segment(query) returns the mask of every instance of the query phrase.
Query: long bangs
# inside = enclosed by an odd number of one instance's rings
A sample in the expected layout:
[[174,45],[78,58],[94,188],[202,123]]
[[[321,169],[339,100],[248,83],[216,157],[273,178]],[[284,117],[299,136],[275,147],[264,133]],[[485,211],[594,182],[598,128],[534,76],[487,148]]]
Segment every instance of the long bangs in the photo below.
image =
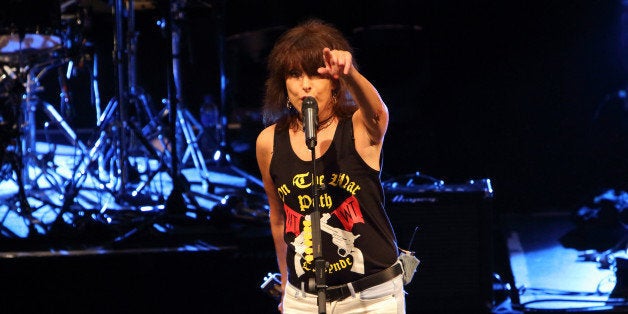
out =
[[322,51],[325,45],[312,45],[312,39],[305,43],[306,40],[302,40],[297,42],[282,53],[280,64],[280,70],[284,76],[288,75],[290,71],[297,70],[305,72],[308,76],[318,75],[317,71],[319,67],[323,67],[324,63],[322,55]]

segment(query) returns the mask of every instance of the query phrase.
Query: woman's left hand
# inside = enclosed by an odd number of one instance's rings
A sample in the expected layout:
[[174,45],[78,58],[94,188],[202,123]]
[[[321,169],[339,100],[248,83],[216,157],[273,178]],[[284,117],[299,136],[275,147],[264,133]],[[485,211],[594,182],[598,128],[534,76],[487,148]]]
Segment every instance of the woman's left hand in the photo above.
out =
[[323,56],[325,67],[318,68],[318,73],[324,75],[326,74],[331,76],[337,80],[341,75],[348,75],[353,66],[352,59],[352,55],[350,52],[341,50],[331,50],[328,48],[323,48]]

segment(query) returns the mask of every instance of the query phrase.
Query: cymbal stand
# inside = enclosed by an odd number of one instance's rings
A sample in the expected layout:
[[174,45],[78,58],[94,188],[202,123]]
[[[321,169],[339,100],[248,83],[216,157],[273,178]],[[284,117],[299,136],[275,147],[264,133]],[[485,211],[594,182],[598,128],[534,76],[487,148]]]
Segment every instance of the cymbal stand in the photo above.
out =
[[[137,40],[138,34],[135,30],[135,19],[134,0],[128,0],[129,7],[127,11],[128,24],[127,35],[127,49],[128,63],[127,67],[128,73],[128,83],[129,101],[134,104],[136,108],[136,112],[141,112],[145,114],[146,121],[138,121],[141,122],[148,122],[148,125],[142,129],[142,132],[150,133],[156,131],[159,135],[161,130],[151,130],[161,128],[158,124],[153,125],[149,123],[155,120],[157,118],[154,114],[155,110],[152,106],[146,93],[137,83]],[[158,137],[159,143],[163,148],[166,145],[162,137]]]
[[[180,45],[182,32],[181,25],[185,16],[184,10],[185,1],[177,0],[172,0],[170,4],[170,18],[172,61],[172,75],[174,87],[174,100],[170,102],[171,109],[170,114],[176,116],[176,126],[180,128],[185,139],[186,149],[185,154],[191,156],[195,167],[198,170],[202,180],[202,186],[205,191],[209,190],[210,182],[210,176],[206,164],[206,160],[198,146],[198,141],[195,133],[186,113],[187,109],[183,101],[181,67],[180,60],[181,56]],[[178,165],[173,164],[174,171],[178,171]],[[174,153],[173,160],[179,159]],[[173,142],[173,149],[177,142]],[[180,175],[175,172],[175,176]]]
[[[123,6],[125,1],[121,0],[115,0],[115,7],[116,31],[114,50],[115,52],[115,62],[117,69],[118,86],[117,90],[118,126],[119,146],[117,150],[121,163],[119,166],[120,190],[118,195],[124,197],[127,193],[128,183],[130,182],[129,173],[129,159],[128,149],[131,143],[130,141],[138,138],[153,157],[159,158],[157,152],[143,135],[130,118],[128,104],[134,104],[137,108],[137,113],[147,114],[149,122],[153,120],[153,114],[146,97],[143,93],[139,93],[139,89],[136,83],[136,54],[137,34],[135,31],[135,13],[134,0],[126,0],[127,7]],[[124,26],[124,22],[125,14],[127,19],[127,27],[125,33]],[[126,133],[127,130],[132,130],[131,134]],[[138,194],[136,189],[132,194]],[[132,135],[130,138],[126,135]]]
[[[42,106],[44,112],[54,124],[61,129],[65,137],[74,148],[78,150],[78,155],[83,155],[88,152],[88,148],[78,137],[71,127],[53,105],[39,98],[37,94],[44,89],[39,85],[43,76],[53,69],[62,67],[70,62],[70,58],[62,58],[35,65],[28,71],[25,85],[26,90],[23,100],[23,117],[24,121],[22,128],[25,134],[23,141],[23,179],[29,193],[35,193],[41,187],[38,182],[39,178],[47,173],[45,161],[40,160],[37,152],[36,143],[36,136],[37,130],[35,114],[38,106]],[[46,181],[61,193],[62,189],[58,182],[49,176],[45,176]],[[70,106],[68,99],[63,97],[63,91],[61,94],[61,107],[65,107]],[[35,168],[40,168],[41,172],[39,174]]]
[[[124,15],[126,11],[122,0],[115,0],[115,10],[114,10],[116,30],[114,44],[114,64],[116,64],[117,70],[116,74],[118,86],[116,95],[117,103],[117,113],[118,137],[119,147],[117,147],[117,151],[120,163],[118,172],[120,180],[121,193],[125,193],[126,186],[128,182],[127,145],[127,139],[125,131],[128,127],[127,107],[128,103],[127,82],[127,78],[125,73],[126,63],[124,45],[125,41],[124,26]],[[132,3],[129,3],[131,11],[133,10]]]
[[[136,125],[142,117],[139,113],[145,114],[149,121],[153,120],[154,116],[147,97],[136,84],[135,66],[136,58],[136,41],[134,9],[133,0],[126,1],[128,6],[124,6],[124,0],[116,0],[114,10],[116,29],[114,39],[114,62],[116,66],[117,87],[116,96],[111,99],[99,117],[97,123],[98,130],[92,147],[74,170],[72,180],[66,186],[65,197],[62,212],[69,210],[72,205],[81,185],[86,181],[89,174],[94,174],[110,191],[104,191],[111,194],[123,205],[154,205],[164,198],[161,193],[157,195],[140,195],[157,173],[164,169],[164,155],[159,153],[144,135],[142,130]],[[131,173],[131,165],[129,148],[137,141],[143,147],[147,156],[160,162],[156,169],[146,166],[148,180],[140,183],[139,173]],[[128,107],[129,103],[135,105],[137,116],[133,117],[129,114]],[[109,204],[104,204],[101,209],[101,213],[108,209]],[[99,166],[95,170],[91,168],[97,161]],[[126,27],[124,21],[126,15],[127,20]],[[137,183],[136,187],[131,185]]]
[[223,166],[227,165],[233,172],[245,178],[248,182],[253,183],[263,190],[263,182],[259,179],[234,165],[231,161],[230,151],[226,134],[227,124],[226,88],[227,82],[225,64],[225,40],[224,31],[225,0],[220,0],[216,16],[218,58],[219,64],[220,86],[220,95],[221,103],[216,134],[218,138],[219,145],[212,155],[212,161],[218,166]]
[[[42,79],[50,70],[57,69],[59,74],[63,66],[71,62],[69,58],[62,58],[58,57],[50,57],[47,61],[29,65],[18,65],[14,68],[8,64],[3,67],[4,72],[22,87],[12,91],[12,95],[7,95],[12,100],[10,105],[15,105],[18,130],[16,134],[15,144],[4,148],[13,170],[18,188],[18,192],[15,197],[19,203],[19,208],[14,208],[24,219],[29,230],[29,236],[39,234],[38,229],[44,228],[41,222],[34,217],[34,213],[45,205],[58,206],[58,195],[62,193],[65,177],[57,172],[54,158],[55,146],[51,141],[47,141],[50,147],[48,152],[39,152],[37,145],[37,130],[36,111],[41,107],[50,120],[44,123],[46,138],[49,122],[57,126],[75,149],[74,155],[82,155],[87,152],[87,148],[53,105],[39,97],[39,93],[44,90],[40,83]],[[69,100],[62,90],[60,107],[70,106]],[[50,190],[54,193],[46,193]]]
[[[137,83],[137,40],[138,34],[135,30],[135,7],[134,0],[128,0],[127,17],[127,49],[128,63],[127,67],[128,73],[128,83],[129,101],[135,105],[136,111],[145,114],[145,120],[139,120],[140,123],[147,122],[147,125],[141,130],[139,140],[149,149],[152,156],[159,158],[160,164],[158,168],[162,170],[166,168],[165,161],[168,152],[164,148],[163,155],[159,156],[158,151],[148,140],[145,136],[147,134],[156,134],[157,136],[155,140],[157,145],[162,148],[168,147],[163,137],[163,129],[161,125],[155,122],[160,118],[154,114],[155,110],[151,105],[149,98],[141,87]],[[157,173],[153,172],[144,182],[140,183],[133,193],[135,194],[148,185]]]

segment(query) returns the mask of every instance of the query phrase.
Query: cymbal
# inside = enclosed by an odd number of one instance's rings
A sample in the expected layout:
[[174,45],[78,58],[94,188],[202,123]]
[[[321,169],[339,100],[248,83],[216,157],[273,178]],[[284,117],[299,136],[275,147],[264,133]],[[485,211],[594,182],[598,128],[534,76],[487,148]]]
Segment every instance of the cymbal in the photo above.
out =
[[7,35],[0,35],[0,55],[8,55],[22,53],[33,53],[41,51],[49,51],[61,47],[62,42],[60,38],[52,35],[28,34],[21,36],[18,34],[9,34]]
[[22,37],[17,34],[10,34],[6,35],[0,35],[0,63],[3,63],[15,65],[28,64],[33,63],[47,59],[51,57],[51,53],[56,50],[61,49],[62,45],[61,38],[52,35],[26,34]]

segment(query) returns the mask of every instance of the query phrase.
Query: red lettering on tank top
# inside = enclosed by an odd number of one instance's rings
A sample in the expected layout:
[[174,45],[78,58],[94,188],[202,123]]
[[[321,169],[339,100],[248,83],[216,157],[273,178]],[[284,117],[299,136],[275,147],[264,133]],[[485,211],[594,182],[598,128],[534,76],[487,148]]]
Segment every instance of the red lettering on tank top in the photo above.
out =
[[285,232],[286,234],[292,232],[295,236],[299,236],[300,232],[300,222],[303,215],[302,215],[295,211],[291,209],[288,205],[284,204],[284,209],[286,217],[286,221]]
[[364,219],[362,214],[360,208],[358,201],[356,197],[352,195],[349,197],[340,205],[333,211],[333,214],[336,215],[343,225],[346,231],[352,231],[353,225],[356,223],[364,223]]

